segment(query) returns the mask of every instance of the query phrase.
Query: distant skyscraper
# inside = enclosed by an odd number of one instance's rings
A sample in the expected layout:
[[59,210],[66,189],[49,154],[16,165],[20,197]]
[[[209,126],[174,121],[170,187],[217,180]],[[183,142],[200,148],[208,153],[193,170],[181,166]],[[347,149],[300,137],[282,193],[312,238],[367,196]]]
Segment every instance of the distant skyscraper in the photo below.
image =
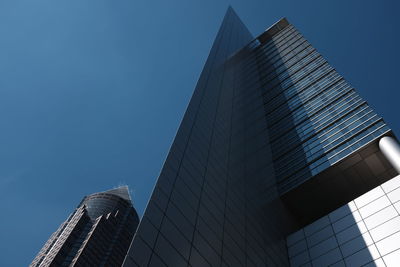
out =
[[[176,267],[187,266],[324,266],[332,264],[355,266],[384,262],[388,267],[399,254],[400,242],[399,225],[400,197],[399,178],[392,179],[400,170],[400,155],[397,142],[391,130],[385,123],[357,93],[286,19],[281,19],[255,39],[230,7],[224,19],[144,214],[125,260],[124,266]],[[373,217],[385,208],[391,208],[386,213]],[[338,42],[346,42],[338,36]]]
[[30,266],[121,266],[139,221],[138,216],[132,205],[127,186],[123,186],[118,188],[90,195],[84,198],[78,207],[49,239],[33,261]]

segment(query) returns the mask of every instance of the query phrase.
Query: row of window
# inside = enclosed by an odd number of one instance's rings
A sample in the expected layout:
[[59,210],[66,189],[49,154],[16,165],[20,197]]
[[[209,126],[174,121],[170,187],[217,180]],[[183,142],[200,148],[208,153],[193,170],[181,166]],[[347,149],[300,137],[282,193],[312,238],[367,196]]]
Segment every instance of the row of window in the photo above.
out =
[[[332,136],[332,140],[325,140],[325,142],[321,142],[311,150],[302,152],[297,154],[297,156],[291,153],[288,157],[281,158],[280,160],[276,162],[281,167],[277,170],[280,170],[279,175],[285,176],[292,172],[296,171],[296,170],[323,155],[329,155],[330,150],[346,140],[352,138],[352,136],[357,134],[363,130],[367,127],[376,123],[380,118],[374,113],[370,112],[363,116],[365,117],[356,118],[357,123],[351,124],[347,126],[340,129],[337,133]],[[304,159],[305,156],[306,162],[302,161],[301,163],[298,159]]]
[[276,140],[281,138],[291,132],[296,134],[294,135],[303,140],[309,137],[311,133],[314,133],[320,129],[325,127],[329,119],[335,116],[337,118],[336,114],[341,112],[345,110],[349,106],[361,99],[355,92],[352,88],[348,87],[335,98],[319,106],[317,110],[313,110],[315,111],[307,117],[302,116],[302,119],[295,124],[291,123],[292,124],[287,125],[280,123],[275,124],[270,130],[270,134],[272,142]]
[[342,90],[347,85],[341,77],[337,73],[333,72],[322,80],[316,82],[311,85],[289,99],[286,102],[282,101],[281,105],[272,110],[271,109],[271,105],[266,105],[266,117],[270,124],[274,124],[282,118],[290,114],[295,112],[299,109],[309,109],[315,105],[315,99],[327,97],[331,97],[332,94],[336,94]]
[[[244,64],[248,63],[252,63],[253,60],[255,56],[256,56],[260,53],[266,53],[272,48],[278,47],[279,46],[283,43],[287,42],[289,37],[294,33],[296,32],[296,31],[293,26],[290,25],[280,32],[273,37],[267,42],[253,50],[251,52],[243,61]],[[242,49],[245,51],[246,47]]]
[[285,61],[295,56],[301,51],[306,48],[313,50],[309,43],[299,34],[291,36],[291,39],[281,45],[276,47],[276,49],[271,51],[268,53],[261,53],[252,58],[253,62],[251,64],[247,63],[247,67],[243,62],[240,67],[241,72],[244,76],[251,75],[257,72],[258,69],[264,69],[264,73],[269,73],[272,65],[276,67],[281,65]]
[[[340,126],[347,118],[351,117],[357,113],[365,114],[371,110],[367,105],[367,104],[360,99],[356,104],[355,108],[351,106],[344,110],[342,114],[338,114],[328,119],[329,122],[325,128],[319,129],[317,127],[313,133],[310,132],[311,137],[304,141],[295,136],[296,139],[289,144],[285,145],[284,139],[278,139],[280,142],[273,143],[272,147],[274,150],[274,160],[278,159],[287,153],[293,153],[299,150],[303,151],[308,155],[307,153],[315,147],[323,142],[328,139],[337,132],[341,132],[342,128]],[[278,145],[280,143],[283,145]]]
[[[288,154],[293,153],[298,150],[302,150],[306,153],[307,152],[306,148],[313,149],[317,145],[321,144],[326,136],[330,137],[332,135],[336,132],[340,132],[343,134],[348,123],[347,121],[353,117],[357,115],[357,113],[364,114],[363,111],[366,107],[366,104],[362,106],[364,102],[358,96],[359,100],[358,105],[354,111],[352,108],[347,106],[346,105],[345,99],[342,106],[336,108],[345,114],[337,114],[336,116],[332,116],[328,112],[322,121],[329,122],[333,122],[328,124],[321,129],[318,129],[318,124],[317,127],[313,127],[313,124],[309,124],[309,129],[308,134],[313,136],[304,142],[302,147],[298,147],[297,150],[292,148]],[[302,141],[300,134],[299,134],[293,138],[298,138],[293,140],[298,142],[296,143],[300,145]],[[275,153],[274,159],[281,158],[282,154]]]
[[[253,74],[244,74],[244,76],[248,76],[256,74],[256,75],[260,75],[262,81],[264,81],[270,79],[271,75],[274,76],[278,75],[281,70],[277,70],[277,66],[265,65],[261,62],[259,61],[255,61],[254,68],[256,68],[255,70],[251,72]],[[305,41],[303,39],[299,39],[294,43],[290,45],[289,44],[287,48],[289,52],[294,50],[300,46],[299,50],[302,50],[302,48],[306,48],[309,44]],[[269,62],[279,61],[280,56],[279,52],[284,52],[282,51],[276,51],[277,54],[272,56],[276,58],[273,61],[271,56],[271,58],[269,58],[265,55],[260,58],[264,61],[265,60],[269,60]],[[288,68],[289,67],[285,67],[283,61],[279,66],[279,67],[284,69],[283,70],[287,70]],[[253,88],[253,83],[249,81],[249,86]]]
[[[339,83],[334,86],[327,89],[320,94],[315,97],[310,101],[303,105],[299,105],[296,109],[292,110],[288,109],[284,116],[275,116],[280,120],[269,120],[267,116],[269,129],[272,129],[272,131],[279,131],[282,127],[284,128],[286,124],[292,127],[299,126],[305,119],[309,119],[311,121],[317,121],[321,116],[320,111],[330,104],[334,102],[342,97],[352,89],[345,83]],[[286,130],[287,128],[282,130]],[[335,112],[335,110],[332,111]]]
[[309,86],[313,81],[319,80],[319,77],[324,76],[333,70],[333,68],[329,66],[326,62],[322,62],[322,63],[315,66],[310,70],[306,72],[302,72],[295,76],[290,77],[289,81],[284,84],[279,84],[279,86],[267,86],[261,86],[264,103],[269,105],[271,101],[275,100],[281,94],[285,93],[286,99],[296,94],[302,88]]
[[387,126],[383,121],[379,121],[379,122],[359,134],[352,139],[342,145],[336,149],[331,151],[329,154],[312,163],[308,168],[304,168],[290,177],[285,177],[280,179],[279,184],[280,192],[282,193],[287,191],[306,180],[312,176],[315,175],[344,158],[359,148],[371,141],[385,134],[390,130]]

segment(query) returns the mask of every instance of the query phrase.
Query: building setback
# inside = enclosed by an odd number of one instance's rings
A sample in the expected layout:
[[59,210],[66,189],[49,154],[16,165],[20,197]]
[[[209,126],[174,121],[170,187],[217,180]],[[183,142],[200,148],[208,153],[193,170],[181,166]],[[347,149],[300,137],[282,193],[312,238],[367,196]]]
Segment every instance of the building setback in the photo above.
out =
[[[358,266],[380,260],[389,266],[400,250],[400,237],[393,222],[388,234],[371,234],[370,240],[364,235],[392,218],[398,218],[400,194],[394,177],[398,174],[400,155],[397,142],[391,130],[385,123],[357,93],[286,19],[280,20],[255,39],[230,7],[223,21],[183,119],[123,265],[160,267],[165,266],[301,266],[326,266],[330,264]],[[380,216],[381,222],[367,223],[368,218],[386,207],[391,207],[389,217]],[[390,184],[387,190],[380,186]]]
[[138,224],[139,220],[137,213],[133,207],[127,186],[123,186],[118,188],[102,192],[89,195],[84,198],[77,208],[61,226],[51,236],[30,265],[33,266],[121,266],[130,244]]

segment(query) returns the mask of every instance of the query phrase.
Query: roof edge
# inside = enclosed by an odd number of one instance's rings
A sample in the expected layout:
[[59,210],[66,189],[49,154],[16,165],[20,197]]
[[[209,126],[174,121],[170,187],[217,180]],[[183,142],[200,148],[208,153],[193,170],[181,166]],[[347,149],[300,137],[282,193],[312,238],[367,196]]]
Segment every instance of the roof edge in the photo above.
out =
[[132,199],[130,195],[129,188],[127,185],[122,185],[124,186],[119,186],[109,190],[101,192],[99,193],[102,193],[114,195],[122,198],[130,202],[132,202]]
[[283,17],[275,23],[268,28],[261,34],[255,39],[257,39],[262,43],[264,43],[271,39],[271,38],[289,25],[291,25],[290,24],[286,17]]

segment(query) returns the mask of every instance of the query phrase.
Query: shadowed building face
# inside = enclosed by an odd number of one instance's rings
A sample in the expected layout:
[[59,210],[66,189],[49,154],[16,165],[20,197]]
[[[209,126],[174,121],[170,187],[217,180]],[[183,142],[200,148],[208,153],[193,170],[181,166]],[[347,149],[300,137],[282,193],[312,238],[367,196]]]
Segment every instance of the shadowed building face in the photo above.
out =
[[[381,136],[394,136],[384,122],[357,93],[286,19],[282,19],[256,38],[252,36],[233,10],[229,8],[221,26],[170,151],[124,263],[124,266],[282,266],[296,265],[292,251],[288,253],[286,240],[287,236],[395,176],[396,172],[377,146]],[[324,253],[310,257],[305,250],[300,250],[308,255],[301,264],[310,264]]]

